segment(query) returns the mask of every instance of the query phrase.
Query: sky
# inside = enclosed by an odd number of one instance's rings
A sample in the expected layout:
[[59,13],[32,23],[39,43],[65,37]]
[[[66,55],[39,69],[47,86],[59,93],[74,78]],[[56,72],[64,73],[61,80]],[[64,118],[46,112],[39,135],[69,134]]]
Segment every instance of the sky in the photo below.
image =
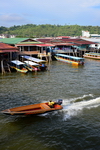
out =
[[63,25],[73,25],[90,26],[100,26],[100,0],[0,0],[0,26],[8,27],[20,25],[33,24],[39,25],[42,24]]

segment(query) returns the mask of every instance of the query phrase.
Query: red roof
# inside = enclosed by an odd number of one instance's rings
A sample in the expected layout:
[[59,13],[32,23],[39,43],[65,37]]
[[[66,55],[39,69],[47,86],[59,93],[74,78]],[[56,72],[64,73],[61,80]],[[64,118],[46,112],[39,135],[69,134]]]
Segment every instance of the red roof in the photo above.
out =
[[52,43],[56,46],[69,46],[78,45],[80,44],[68,43]]
[[[78,38],[74,39],[76,38],[70,39],[72,38],[57,38],[59,39],[56,38],[54,39],[50,40],[52,39],[38,39],[38,41],[45,43],[50,43],[54,44],[55,43],[60,43],[58,44],[63,43],[72,43],[77,45],[78,43],[78,45],[89,44],[96,44],[93,42],[88,41]],[[63,37],[63,36],[62,35],[62,37]]]
[[49,38],[48,39],[44,38],[40,39],[42,38],[36,40],[40,42],[47,43],[49,42],[53,39]]
[[50,44],[38,44],[35,46],[43,47],[54,46],[56,45]]
[[38,44],[34,43],[36,44],[32,44],[28,43],[30,44],[26,44],[22,43],[24,44],[17,44],[17,46],[35,46],[44,47],[48,46],[46,47],[50,46],[54,46],[55,45],[49,43],[43,44],[45,43],[41,44]]
[[71,37],[67,36],[60,36],[56,37],[56,39],[69,39]]
[[63,42],[68,42],[76,44],[81,44],[79,45],[86,44],[96,44],[93,42],[88,41],[81,39],[62,39]]
[[18,52],[18,48],[14,47],[4,43],[0,43],[0,53],[11,52]]

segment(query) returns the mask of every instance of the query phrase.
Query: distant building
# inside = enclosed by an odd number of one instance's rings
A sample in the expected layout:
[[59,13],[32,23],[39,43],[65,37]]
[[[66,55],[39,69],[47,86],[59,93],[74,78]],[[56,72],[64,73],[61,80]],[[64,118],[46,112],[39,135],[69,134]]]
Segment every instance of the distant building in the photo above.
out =
[[17,36],[15,35],[9,35],[9,38],[15,38]]
[[0,34],[0,38],[7,38],[7,36],[3,34]]
[[15,38],[16,36],[17,35],[12,35],[4,34],[0,34],[0,38]]
[[98,34],[90,34],[89,31],[83,31],[82,29],[82,37],[85,38],[90,38],[88,37],[95,38],[100,38],[100,35]]
[[86,37],[89,38],[90,36],[90,35],[89,31],[83,31],[82,29],[82,37]]

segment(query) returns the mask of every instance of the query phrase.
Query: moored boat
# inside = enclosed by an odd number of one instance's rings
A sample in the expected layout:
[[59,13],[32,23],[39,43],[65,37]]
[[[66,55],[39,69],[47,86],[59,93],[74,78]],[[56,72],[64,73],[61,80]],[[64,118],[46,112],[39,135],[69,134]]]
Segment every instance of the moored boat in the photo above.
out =
[[56,102],[53,106],[53,108],[50,107],[48,102],[44,103],[35,104],[23,106],[12,108],[1,111],[1,113],[9,115],[28,115],[35,114],[33,115],[41,114],[52,111],[63,109],[62,105],[61,107],[62,101],[63,100],[59,99],[58,102]]
[[8,63],[11,69],[13,69],[17,71],[17,72],[26,73],[29,71],[25,68],[24,64],[25,65],[24,63],[18,60],[14,60]]
[[55,57],[58,61],[66,62],[67,63],[75,65],[84,65],[84,58],[77,57],[63,54],[56,54]]
[[21,56],[23,59],[28,60],[33,62],[38,63],[41,70],[42,71],[46,70],[47,68],[46,64],[45,66],[46,61],[44,60],[39,59],[34,57],[28,56],[24,55],[26,56]]
[[93,59],[100,60],[100,53],[96,53],[90,52],[89,53],[85,53],[83,56],[83,57]]
[[37,63],[30,61],[24,61],[25,65],[26,68],[30,71],[40,71],[39,63],[38,65]]

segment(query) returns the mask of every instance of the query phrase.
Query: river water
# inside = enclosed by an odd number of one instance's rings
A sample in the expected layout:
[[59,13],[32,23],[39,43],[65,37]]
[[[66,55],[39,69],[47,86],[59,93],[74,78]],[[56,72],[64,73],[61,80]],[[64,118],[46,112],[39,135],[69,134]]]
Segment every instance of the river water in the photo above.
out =
[[15,72],[16,73],[8,73],[4,75],[0,75],[0,111],[9,108],[25,105],[49,101],[50,99],[55,100],[59,99],[59,98],[63,99],[63,109],[58,111],[48,113],[37,116],[12,116],[0,114],[0,150],[46,150],[100,150],[100,61],[85,59],[85,66],[75,67],[68,64],[56,61],[51,62],[50,69],[49,71],[35,73],[31,73],[23,74]]

